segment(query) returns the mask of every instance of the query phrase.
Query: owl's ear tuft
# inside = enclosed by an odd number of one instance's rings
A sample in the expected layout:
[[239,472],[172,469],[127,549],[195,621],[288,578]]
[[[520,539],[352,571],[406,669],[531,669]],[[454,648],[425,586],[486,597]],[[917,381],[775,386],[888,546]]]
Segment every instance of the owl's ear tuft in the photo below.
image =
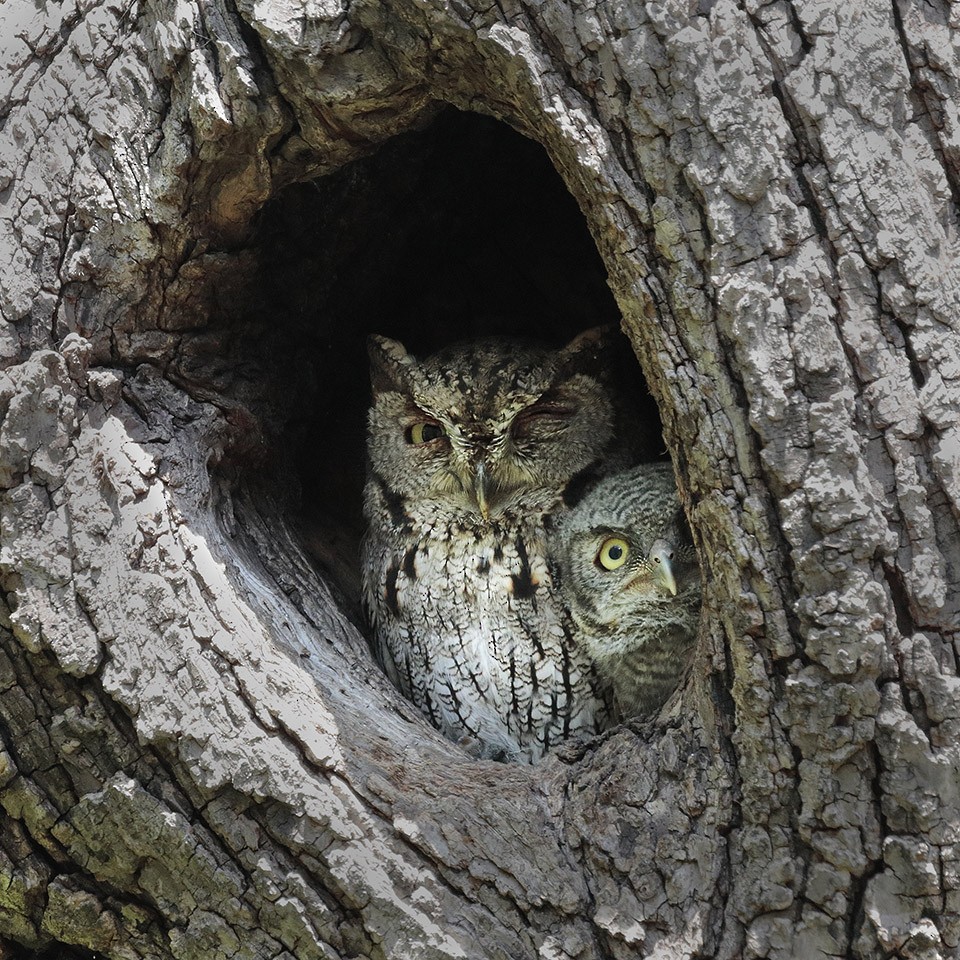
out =
[[608,324],[588,329],[578,334],[563,348],[557,353],[556,376],[560,378],[583,372],[594,374],[603,378],[612,355],[620,345],[618,341],[621,336],[616,324]]
[[370,361],[370,374],[372,389],[374,394],[392,391],[406,392],[409,387],[409,375],[411,370],[416,367],[416,360],[399,341],[377,335],[370,335],[367,340],[368,353]]

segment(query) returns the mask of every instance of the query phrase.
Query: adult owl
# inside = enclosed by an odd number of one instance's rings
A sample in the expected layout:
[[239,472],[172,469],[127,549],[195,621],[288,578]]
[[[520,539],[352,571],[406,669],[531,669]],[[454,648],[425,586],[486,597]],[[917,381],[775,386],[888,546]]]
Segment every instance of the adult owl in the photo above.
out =
[[368,422],[368,475],[363,502],[367,528],[362,551],[364,605],[373,628],[375,653],[393,682],[445,734],[481,757],[531,762],[571,733],[599,731],[608,721],[608,708],[586,653],[575,640],[569,616],[560,601],[547,564],[545,520],[603,472],[617,452],[614,405],[603,381],[604,356],[609,352],[610,332],[602,327],[582,334],[561,350],[498,338],[451,346],[419,361],[397,341],[375,335],[369,342],[373,399]]
[[647,463],[603,478],[575,507],[559,519],[551,533],[549,549],[562,595],[577,627],[577,635],[593,659],[600,677],[612,685],[615,709],[620,718],[655,712],[676,686],[688,662],[695,641],[700,611],[701,589],[699,567],[679,499],[670,463]]

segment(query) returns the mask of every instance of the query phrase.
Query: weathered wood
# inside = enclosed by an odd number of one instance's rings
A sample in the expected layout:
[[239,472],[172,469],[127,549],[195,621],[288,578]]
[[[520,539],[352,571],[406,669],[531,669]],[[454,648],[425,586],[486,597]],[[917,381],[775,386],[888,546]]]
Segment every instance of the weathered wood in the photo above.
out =
[[[13,948],[77,947],[114,958],[325,958],[960,957],[960,260],[958,256],[960,19],[948,5],[858,3],[475,4],[437,0],[311,4],[290,0],[138,0],[124,7],[88,0],[66,7],[9,0],[0,11],[6,79],[0,90],[0,312],[0,582],[0,938]],[[584,213],[663,422],[706,573],[704,636],[691,681],[657,721],[630,723],[596,742],[569,744],[534,769],[475,762],[431,731],[374,668],[347,604],[310,561],[287,503],[275,434],[289,415],[297,352],[263,352],[254,218],[284,185],[329,173],[435,116],[442,103],[491,114],[542,144]]]

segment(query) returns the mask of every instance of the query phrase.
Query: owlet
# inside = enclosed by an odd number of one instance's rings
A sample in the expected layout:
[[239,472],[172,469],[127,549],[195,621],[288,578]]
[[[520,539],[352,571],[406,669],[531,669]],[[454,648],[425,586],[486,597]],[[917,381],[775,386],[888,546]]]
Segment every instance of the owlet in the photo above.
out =
[[612,685],[615,707],[620,718],[657,710],[677,685],[694,645],[699,619],[701,592],[699,569],[689,532],[678,498],[672,466],[668,463],[646,463],[602,479],[575,507],[559,519],[551,535],[549,548],[561,591],[576,624],[578,638],[588,650],[601,677]]
[[368,424],[368,478],[363,499],[367,529],[362,550],[363,601],[373,630],[375,652],[390,679],[443,733],[483,757],[531,762],[569,734],[601,730],[610,716],[587,653],[574,639],[573,625],[559,597],[547,565],[545,517],[563,509],[563,493],[602,473],[615,448],[613,405],[601,378],[606,331],[599,329],[582,334],[560,351],[504,339],[486,339],[446,348],[422,361],[415,358],[399,342],[378,336],[369,340],[373,397]]

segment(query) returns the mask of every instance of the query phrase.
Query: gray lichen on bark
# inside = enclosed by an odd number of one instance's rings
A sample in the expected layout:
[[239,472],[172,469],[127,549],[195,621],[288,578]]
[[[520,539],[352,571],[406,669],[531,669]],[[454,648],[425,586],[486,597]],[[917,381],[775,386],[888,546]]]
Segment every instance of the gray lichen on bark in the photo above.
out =
[[[0,90],[0,312],[0,581],[0,939],[33,948],[71,944],[112,957],[960,957],[960,637],[960,260],[958,256],[960,20],[949,6],[816,3],[512,4],[170,0],[37,6],[16,0],[0,10],[8,79]],[[425,127],[445,104],[498,117],[540,143],[581,207],[655,401],[707,575],[702,647],[691,680],[656,721],[630,723],[594,743],[572,743],[532,770],[473,762],[429,729],[380,677],[337,589],[310,561],[263,457],[290,401],[268,358],[232,309],[259,296],[251,225],[284,186],[335,172],[405,130]],[[234,464],[259,465],[241,484]]]

